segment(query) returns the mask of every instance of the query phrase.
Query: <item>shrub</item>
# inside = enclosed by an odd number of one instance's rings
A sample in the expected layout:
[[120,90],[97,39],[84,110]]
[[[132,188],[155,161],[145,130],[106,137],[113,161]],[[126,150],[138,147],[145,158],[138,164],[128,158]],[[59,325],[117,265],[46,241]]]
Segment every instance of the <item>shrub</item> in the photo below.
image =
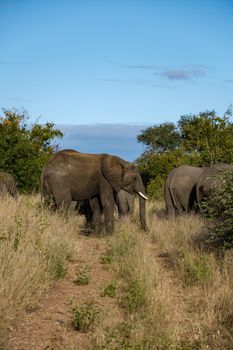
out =
[[67,268],[65,264],[65,261],[59,256],[53,255],[50,259],[50,264],[51,272],[55,280],[56,279],[64,278],[67,273]]
[[123,308],[130,312],[134,312],[146,306],[147,302],[145,287],[142,281],[138,281],[135,277],[135,279],[131,276],[130,276],[124,289],[123,287],[121,301],[120,303]]
[[73,300],[72,300],[69,305],[69,310],[72,315],[72,326],[73,326],[75,330],[82,332],[87,332],[92,329],[99,315],[99,310],[95,305],[93,300],[85,301],[80,307],[76,305],[75,304]]
[[205,216],[211,219],[214,227],[210,229],[210,242],[213,243],[219,247],[229,248],[233,247],[233,188],[233,172],[225,171],[221,171],[217,176],[221,183],[212,196],[202,203],[202,210]]
[[116,288],[117,288],[115,284],[116,283],[110,283],[106,285],[101,294],[102,297],[108,296],[106,297],[114,298],[116,295]]
[[54,123],[49,122],[44,125],[41,125],[36,122],[30,125],[28,124],[29,116],[26,110],[21,111],[14,109],[9,110],[3,109],[4,116],[0,116],[0,168],[10,173],[16,177],[17,185],[18,189],[22,192],[32,192],[38,190],[40,185],[40,177],[41,171],[44,165],[51,157],[53,153],[57,148],[57,145],[51,145],[52,140],[56,138],[61,138],[63,135],[61,131],[57,129],[54,129]]
[[78,285],[88,285],[90,280],[90,268],[87,266],[83,266],[85,267],[78,267],[76,271],[76,277],[74,281],[73,282]]

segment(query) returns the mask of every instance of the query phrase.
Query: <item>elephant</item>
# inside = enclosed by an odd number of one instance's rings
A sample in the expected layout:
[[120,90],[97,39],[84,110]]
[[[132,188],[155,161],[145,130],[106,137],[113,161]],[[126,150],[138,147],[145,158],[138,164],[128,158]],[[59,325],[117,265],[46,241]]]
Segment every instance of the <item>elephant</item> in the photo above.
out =
[[136,192],[139,196],[140,216],[141,225],[143,229],[147,229],[145,213],[145,201],[147,198],[145,194],[145,189],[139,172],[136,165],[126,161],[117,156],[105,154],[92,154],[80,153],[74,150],[61,150],[55,154],[51,160],[47,163],[42,172],[41,179],[41,193],[47,203],[52,199],[57,208],[63,208],[66,212],[70,205],[71,201],[78,201],[88,199],[92,202],[95,227],[100,224],[101,212],[98,200],[99,197],[103,210],[105,222],[105,228],[107,233],[112,233],[114,229],[114,209],[115,205],[114,198],[114,192],[118,192],[123,189],[130,193]]
[[201,174],[203,174],[205,167],[197,167],[186,165],[181,165],[170,172],[167,177],[164,188],[164,195],[166,207],[167,214],[173,216],[179,214],[193,212],[197,211],[196,189],[196,185]]
[[[120,190],[118,193],[114,193],[114,198],[115,202],[118,212],[119,216],[122,217],[126,215],[132,215],[134,210],[134,202],[135,198],[134,195],[124,190]],[[93,222],[93,211],[96,210],[92,207],[94,206],[93,202],[93,198],[89,199],[78,201],[75,206],[76,207],[72,206],[74,210],[80,214],[80,215],[84,215],[86,219],[86,225],[92,229],[94,229],[95,226]],[[102,214],[103,209],[99,197],[98,200],[98,205]],[[100,229],[100,227],[97,228]]]
[[225,163],[218,163],[216,164],[215,164],[210,167],[206,168],[199,178],[196,187],[196,192],[197,202],[199,206],[203,199],[207,199],[209,198],[218,191],[219,186],[221,186],[222,180],[218,177],[218,173],[222,172],[223,171],[228,171],[233,172],[233,165],[232,165]]
[[17,198],[17,187],[15,178],[10,173],[6,172],[0,171],[0,194],[4,193],[8,193],[12,196],[16,198]]
[[101,217],[103,210],[103,208],[99,197],[95,195],[95,197],[88,199],[77,201],[74,209],[78,214],[83,215],[85,216],[87,229],[88,228],[92,230],[93,230],[97,233],[100,231],[101,227]]
[[118,210],[119,216],[130,215],[132,215],[134,210],[134,201],[135,199],[134,194],[132,194],[122,189],[120,191],[115,194],[115,200]]

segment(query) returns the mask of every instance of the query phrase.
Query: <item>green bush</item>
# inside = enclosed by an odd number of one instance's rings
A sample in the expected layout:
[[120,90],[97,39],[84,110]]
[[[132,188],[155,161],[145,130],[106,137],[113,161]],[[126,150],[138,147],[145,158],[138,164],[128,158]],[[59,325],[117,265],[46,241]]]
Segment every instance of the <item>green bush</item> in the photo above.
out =
[[163,198],[164,192],[164,184],[165,180],[160,176],[159,175],[154,179],[150,180],[150,181],[147,186],[147,193],[150,198],[161,199]]
[[99,310],[95,305],[93,300],[86,301],[79,307],[75,304],[73,300],[72,299],[69,306],[69,310],[72,316],[72,326],[73,326],[75,330],[82,332],[87,332],[92,329],[99,316]]
[[222,161],[229,163],[233,163],[233,140],[232,136],[233,130],[233,124],[229,118],[233,114],[231,106],[222,117],[217,116],[215,111],[209,111],[201,112],[195,115],[182,115],[177,124],[169,123],[164,123],[147,128],[141,131],[141,134],[137,136],[137,140],[145,145],[146,151],[136,160],[149,196],[157,198],[162,197],[163,189],[163,184],[168,174],[175,168],[183,164],[194,165],[194,166],[205,165],[209,166],[215,163]]
[[44,165],[51,157],[54,152],[57,148],[57,145],[51,145],[52,140],[56,138],[61,138],[63,135],[61,131],[57,129],[54,129],[54,124],[49,122],[43,125],[36,123],[28,124],[29,116],[25,110],[21,111],[14,109],[10,110],[3,110],[3,116],[0,116],[0,169],[8,172],[15,176],[19,191],[24,192],[29,192],[38,191],[40,184],[40,177],[41,171]]
[[196,152],[187,154],[181,149],[178,149],[173,151],[167,151],[163,153],[156,153],[145,155],[138,159],[137,161],[140,171],[142,175],[143,181],[146,186],[147,192],[150,197],[159,198],[163,197],[163,189],[165,180],[168,174],[175,168],[183,164],[194,165],[200,165],[200,159],[198,154]]
[[233,248],[233,172],[225,171],[221,171],[217,176],[218,180],[220,180],[221,185],[217,188],[213,196],[205,200],[202,204],[202,210],[205,216],[211,219],[210,242],[215,244],[218,246],[226,248]]

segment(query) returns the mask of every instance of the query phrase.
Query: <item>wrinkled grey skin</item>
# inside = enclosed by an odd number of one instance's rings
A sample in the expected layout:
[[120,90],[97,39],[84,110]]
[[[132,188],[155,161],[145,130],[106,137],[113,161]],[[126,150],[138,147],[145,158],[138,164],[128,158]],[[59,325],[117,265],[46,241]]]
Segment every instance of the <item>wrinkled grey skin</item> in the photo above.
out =
[[[118,193],[114,193],[114,198],[118,211],[119,216],[121,217],[127,215],[132,215],[134,210],[134,204],[135,196],[124,190],[120,190]],[[76,203],[74,210],[77,211],[80,215],[84,215],[86,219],[86,223],[87,227],[90,227],[90,229],[94,230],[95,226],[94,220],[93,217],[94,217],[93,212],[95,210],[93,206],[93,198],[91,199],[83,200]],[[98,197],[98,211],[100,207],[101,214],[103,210],[103,209],[100,201]],[[100,228],[102,227],[98,227],[98,231]]]
[[[77,152],[73,150],[64,150],[55,154],[53,158],[49,161],[43,170],[41,178],[41,193],[47,203],[52,200],[57,208],[62,208],[67,211],[72,201],[78,201],[87,199],[91,199],[93,210],[93,219],[96,227],[100,226],[101,212],[98,201],[99,196],[102,205],[105,222],[105,228],[108,233],[112,233],[114,228],[114,191],[118,192],[123,189],[130,193],[136,192],[145,195],[145,189],[139,171],[135,165],[116,156],[105,154],[86,154]],[[145,199],[139,194],[140,218],[142,227],[146,230],[145,207]]]
[[1,170],[0,175],[0,194],[7,193],[8,193],[12,196],[16,198],[17,196],[17,187],[15,178],[10,174],[6,172],[2,172]]
[[187,165],[182,165],[172,171],[167,177],[165,184],[164,191],[164,195],[166,207],[167,214],[173,216],[180,214],[192,212],[197,212],[196,185],[200,176],[204,172],[205,168],[199,167],[195,167]]
[[124,190],[120,190],[115,196],[115,200],[118,210],[119,215],[121,216],[128,215],[132,215],[134,210],[134,202],[135,198],[134,195]]
[[218,177],[218,173],[224,171],[228,171],[233,172],[233,165],[231,165],[224,163],[218,163],[214,165],[205,169],[205,170],[199,178],[199,179],[196,186],[196,192],[197,202],[199,206],[201,202],[204,198],[208,199],[210,196],[215,194],[222,182],[222,180]]

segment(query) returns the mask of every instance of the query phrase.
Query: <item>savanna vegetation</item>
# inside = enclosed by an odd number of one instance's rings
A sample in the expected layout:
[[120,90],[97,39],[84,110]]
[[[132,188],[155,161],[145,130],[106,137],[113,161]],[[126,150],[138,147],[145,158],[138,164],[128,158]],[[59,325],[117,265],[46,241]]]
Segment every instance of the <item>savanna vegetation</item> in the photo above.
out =
[[150,127],[142,131],[137,137],[138,141],[145,145],[145,151],[137,160],[140,169],[144,176],[145,183],[147,184],[147,191],[150,196],[156,198],[162,198],[163,194],[162,188],[166,177],[169,172],[176,167],[182,164],[198,166],[209,166],[219,162],[233,163],[233,123],[229,120],[232,113],[231,106],[222,117],[217,116],[215,111],[210,111],[202,112],[196,115],[182,115],[177,124],[171,123],[164,123]]
[[[83,217],[70,213],[67,218],[60,212],[53,212],[44,207],[38,194],[41,169],[57,148],[56,139],[62,137],[61,131],[54,128],[53,122],[42,125],[38,123],[29,124],[29,116],[25,111],[5,110],[0,120],[0,169],[15,174],[20,194],[17,200],[6,195],[0,198],[0,349],[31,349],[32,340],[35,349],[140,350],[189,350],[220,349],[231,350],[233,342],[233,211],[233,174],[220,173],[224,180],[216,196],[203,204],[201,215],[166,218],[162,196],[165,177],[175,166],[183,164],[198,165],[209,165],[221,161],[233,164],[233,124],[230,120],[231,112],[230,108],[223,117],[218,117],[214,111],[181,117],[177,124],[165,123],[144,129],[138,137],[138,141],[145,144],[146,150],[137,160],[151,198],[148,204],[148,232],[144,232],[137,226],[138,218],[137,207],[133,218],[116,219],[116,230],[112,236],[107,236],[104,232],[97,236],[82,236]],[[55,298],[53,308],[59,313],[59,337],[54,336],[53,329],[58,327],[57,322],[36,312],[39,305],[42,311],[45,295],[52,295],[56,289],[65,291],[65,299]],[[26,315],[30,321],[25,328],[21,327]]]
[[28,112],[24,110],[20,111],[16,109],[8,110],[4,109],[3,114],[0,118],[0,169],[8,172],[15,176],[17,182],[18,190],[25,193],[38,192],[40,185],[40,177],[41,171],[45,163],[49,160],[51,156],[57,149],[57,144],[52,144],[53,140],[61,138],[63,135],[61,131],[54,128],[54,123],[48,122],[44,125],[39,124],[39,122],[32,123]]
[[[174,219],[164,219],[163,214],[163,203],[151,202],[148,209],[149,233],[142,232],[132,219],[126,218],[122,221],[116,218],[116,230],[113,236],[87,237],[81,235],[82,217],[74,215],[65,218],[60,213],[52,212],[42,207],[38,195],[20,195],[17,201],[7,196],[1,201],[0,282],[0,306],[1,314],[0,327],[2,348],[30,349],[32,341],[39,345],[34,349],[102,349],[111,350],[146,349],[183,349],[232,349],[233,335],[233,253],[230,248],[223,256],[216,250],[210,249],[203,244],[206,228],[205,219],[198,216],[187,216]],[[48,306],[52,313],[55,309],[64,325],[59,330],[59,337],[54,338],[53,333],[57,326],[46,313],[43,319],[43,301],[45,293],[53,294],[57,288],[64,290],[65,297],[61,300],[57,298]],[[26,328],[21,329],[21,324],[26,314],[29,320]],[[18,329],[11,339],[12,327]],[[85,247],[85,255],[79,247]],[[37,312],[37,305],[41,306]],[[44,340],[42,330],[46,336]]]

